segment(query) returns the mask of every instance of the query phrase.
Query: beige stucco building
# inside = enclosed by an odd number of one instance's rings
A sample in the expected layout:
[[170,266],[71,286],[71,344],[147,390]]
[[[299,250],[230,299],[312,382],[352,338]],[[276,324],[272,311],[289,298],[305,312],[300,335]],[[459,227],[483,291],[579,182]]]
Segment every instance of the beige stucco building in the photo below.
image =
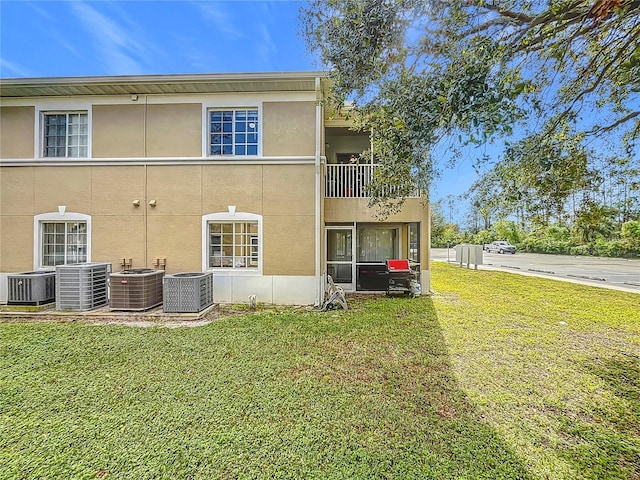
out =
[[164,268],[168,273],[213,271],[215,302],[245,302],[252,293],[261,302],[284,304],[314,304],[322,299],[327,272],[349,291],[380,289],[375,278],[387,258],[409,258],[420,272],[423,292],[429,289],[429,209],[422,198],[409,198],[402,212],[379,223],[368,208],[364,187],[376,164],[349,164],[350,157],[368,148],[368,136],[350,131],[344,118],[324,110],[327,78],[319,72],[254,74],[4,79],[0,83],[0,302],[7,301],[6,274],[55,268],[60,263],[109,262],[115,271],[131,267]]

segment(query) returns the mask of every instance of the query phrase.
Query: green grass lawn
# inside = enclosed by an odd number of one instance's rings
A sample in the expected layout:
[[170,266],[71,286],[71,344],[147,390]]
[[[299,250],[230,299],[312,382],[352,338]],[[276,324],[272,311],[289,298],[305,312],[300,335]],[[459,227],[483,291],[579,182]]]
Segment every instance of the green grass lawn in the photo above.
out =
[[61,323],[0,323],[0,479],[15,478],[275,478],[520,479],[640,479],[640,295],[497,272],[465,270],[443,264],[433,264],[433,296],[415,299],[378,297],[350,299],[351,310],[319,313],[273,308],[227,317],[205,326],[177,329]]

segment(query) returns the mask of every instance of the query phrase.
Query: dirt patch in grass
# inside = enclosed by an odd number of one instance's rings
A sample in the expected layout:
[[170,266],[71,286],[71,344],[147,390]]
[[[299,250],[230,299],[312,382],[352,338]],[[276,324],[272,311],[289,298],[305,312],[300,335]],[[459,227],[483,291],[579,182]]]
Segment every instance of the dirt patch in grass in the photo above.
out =
[[[80,323],[98,326],[119,325],[142,328],[160,327],[165,328],[202,327],[222,318],[244,315],[251,312],[248,306],[240,304],[216,304],[199,313],[180,314],[164,313],[161,306],[143,312],[125,311],[111,311],[108,307],[83,313],[59,312],[50,309],[39,312],[22,315],[18,312],[2,312],[0,323]],[[262,305],[259,310],[264,312],[268,308]],[[281,309],[288,307],[272,307]]]

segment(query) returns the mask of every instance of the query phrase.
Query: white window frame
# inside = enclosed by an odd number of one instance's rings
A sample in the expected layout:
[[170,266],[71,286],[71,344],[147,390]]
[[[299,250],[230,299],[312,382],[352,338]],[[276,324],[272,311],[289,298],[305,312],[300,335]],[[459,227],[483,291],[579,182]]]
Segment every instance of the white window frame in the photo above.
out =
[[85,214],[73,212],[50,212],[39,214],[34,216],[34,255],[33,260],[34,270],[55,270],[55,266],[43,266],[42,262],[43,238],[43,231],[42,229],[43,223],[64,222],[86,222],[86,263],[91,263],[91,216]]
[[[45,158],[49,159],[60,158],[70,159],[77,158],[85,159],[90,157],[91,145],[91,117],[88,109],[44,109],[39,111],[39,141],[40,145],[39,152],[40,158]],[[65,156],[46,156],[45,153],[46,148],[45,127],[45,120],[47,116],[54,115],[67,115],[67,126],[68,124],[68,115],[81,114],[85,115],[87,120],[86,149],[86,155],[82,156],[69,156],[68,153],[70,147],[69,142],[68,131],[65,140]]]
[[[262,111],[259,105],[237,106],[226,106],[220,105],[215,107],[211,106],[205,108],[205,118],[204,127],[205,133],[204,152],[206,157],[214,159],[227,159],[232,158],[251,159],[261,157],[262,153],[263,127]],[[211,114],[218,111],[220,112],[227,111],[234,111],[234,120],[232,124],[233,128],[232,133],[233,137],[232,148],[235,153],[235,111],[257,111],[257,154],[212,154],[211,151]]]
[[[263,219],[262,215],[244,212],[237,212],[233,213],[227,212],[220,212],[202,215],[202,271],[212,271],[216,273],[231,275],[262,275],[263,265]],[[257,268],[214,267],[209,267],[209,225],[212,223],[226,223],[234,223],[257,222],[258,229],[257,238],[257,243],[254,245],[254,239],[251,239],[251,253],[253,257],[254,246],[257,250]]]

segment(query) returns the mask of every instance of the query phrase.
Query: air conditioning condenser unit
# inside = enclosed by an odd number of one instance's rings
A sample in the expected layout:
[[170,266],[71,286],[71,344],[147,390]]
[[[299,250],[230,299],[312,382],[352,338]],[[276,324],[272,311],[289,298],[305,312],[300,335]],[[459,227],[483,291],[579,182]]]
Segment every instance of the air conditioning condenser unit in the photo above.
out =
[[8,285],[8,292],[7,303],[10,305],[33,305],[38,306],[54,302],[56,297],[56,271],[33,271],[7,275]]
[[163,288],[162,283],[165,271],[159,270],[141,268],[125,270],[110,275],[111,294],[110,303],[111,310],[125,310],[138,311],[147,310],[163,303]]
[[199,312],[213,304],[213,274],[210,272],[186,272],[165,276],[164,281],[164,302],[163,306],[164,312],[171,313],[184,313]]
[[56,267],[56,310],[63,311],[75,311],[79,312],[92,310],[108,305],[108,280],[111,269],[111,263],[91,263],[60,265]]

